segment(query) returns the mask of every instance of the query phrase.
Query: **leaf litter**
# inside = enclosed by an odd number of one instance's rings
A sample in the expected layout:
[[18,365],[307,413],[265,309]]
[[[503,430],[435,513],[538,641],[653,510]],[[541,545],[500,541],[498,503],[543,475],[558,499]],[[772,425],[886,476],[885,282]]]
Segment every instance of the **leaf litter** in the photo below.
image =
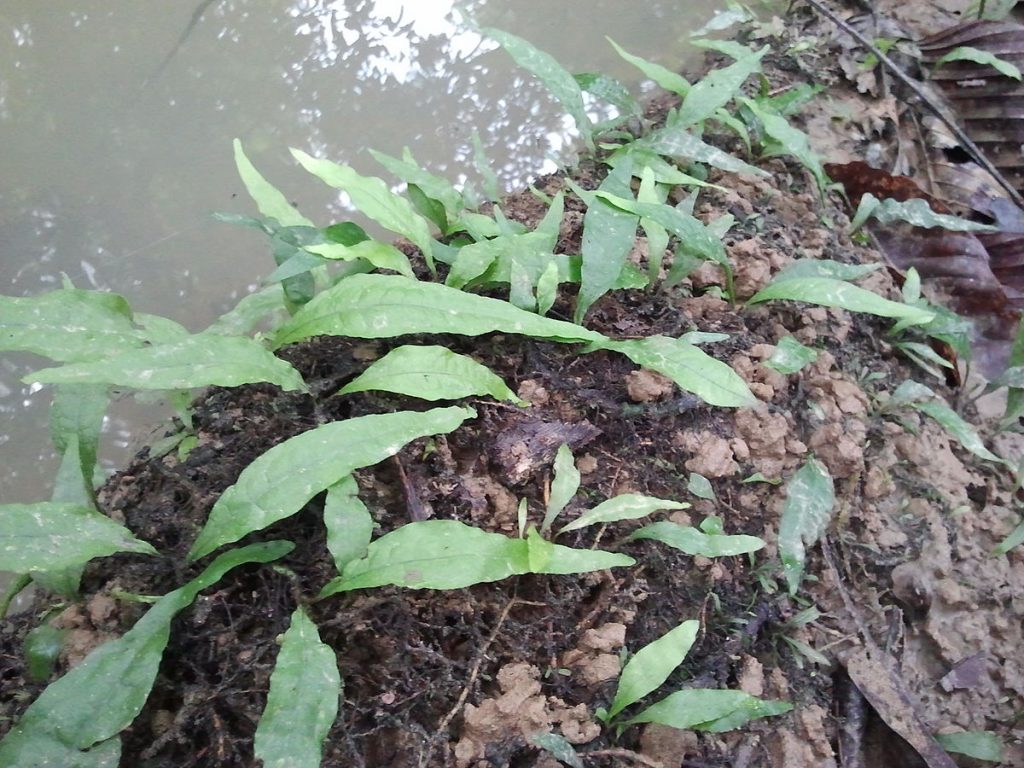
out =
[[[570,577],[530,575],[451,592],[383,588],[334,596],[307,606],[323,644],[335,653],[344,690],[338,717],[326,735],[323,765],[550,765],[535,744],[570,745],[587,765],[616,766],[623,753],[713,765],[747,754],[748,765],[835,766],[842,723],[829,704],[857,699],[843,685],[844,651],[867,643],[898,665],[915,721],[930,733],[995,731],[1010,762],[1023,759],[1014,707],[1024,694],[1021,662],[1024,579],[1020,553],[990,554],[1018,523],[1013,498],[993,465],[969,453],[925,412],[879,408],[898,383],[919,374],[886,343],[887,322],[843,309],[773,302],[741,309],[718,297],[727,276],[709,263],[666,294],[629,289],[606,295],[589,308],[588,327],[611,338],[703,332],[729,335],[705,349],[740,373],[758,403],[732,410],[712,408],[678,390],[637,397],[635,363],[606,347],[582,356],[568,346],[497,333],[445,345],[491,368],[530,408],[476,400],[477,417],[448,435],[417,438],[388,460],[350,475],[381,536],[414,519],[453,520],[514,537],[521,497],[533,524],[543,519],[552,464],[562,444],[572,449],[581,487],[558,518],[560,528],[606,499],[629,493],[690,502],[693,508],[660,511],[655,522],[695,531],[701,520],[722,519],[703,535],[756,537],[768,543],[761,552],[712,559],[631,535],[652,520],[610,522],[600,533],[600,545],[637,559],[642,566]],[[183,560],[218,497],[257,457],[286,440],[333,421],[422,406],[401,395],[378,391],[333,397],[400,342],[320,337],[282,348],[278,354],[301,373],[312,393],[286,392],[266,383],[211,390],[195,404],[196,446],[184,460],[142,452],[99,493],[101,508],[170,559],[126,554],[88,566],[82,583],[88,609],[67,608],[60,620],[82,634],[123,635],[145,611],[123,594],[167,594],[188,579],[169,564]],[[277,569],[240,567],[180,614],[143,712],[123,734],[123,756],[130,764],[247,766],[255,763],[252,744],[280,644],[298,609],[293,581],[325,586],[334,576],[320,494],[264,533],[297,544]],[[846,214],[818,197],[817,184],[802,168],[775,157],[759,164],[771,177],[713,172],[709,180],[727,189],[706,192],[694,213],[704,222],[732,212],[738,223],[725,238],[739,296],[752,297],[795,258],[830,258],[847,264],[876,263],[880,255],[821,222],[823,213],[841,223]],[[645,705],[672,695],[684,703],[695,689],[736,689],[722,715],[755,699],[791,702],[795,710],[724,733],[677,731],[637,722],[615,742],[594,713],[614,699],[623,648],[643,648],[699,613],[702,625],[683,663]],[[785,484],[814,455],[835,483],[832,523],[804,554],[801,595],[818,609],[817,619],[804,621],[776,568]],[[19,647],[34,618],[24,613],[6,620],[0,634],[0,716],[16,719],[43,686],[29,680]],[[787,338],[817,353],[802,368],[784,373],[767,365]],[[579,253],[583,207],[569,197],[557,252]],[[880,739],[860,744],[863,765],[886,764],[877,750],[908,749],[883,728],[894,715],[882,705]],[[857,662],[850,671],[869,702],[892,683],[875,666]],[[505,214],[532,229],[540,219],[532,194],[504,200]],[[938,687],[934,681],[980,653],[984,660],[962,686]],[[877,270],[858,283],[892,301],[901,301],[890,274]],[[573,178],[582,189],[597,189],[603,172],[585,159]],[[600,525],[564,533],[560,544],[590,548]],[[821,31],[804,15],[776,49]],[[692,471],[707,477],[714,499],[687,493]],[[1005,435],[990,444],[1001,457],[1020,456],[1020,443]],[[557,175],[534,184],[550,196],[568,187]],[[800,646],[824,653],[834,668],[818,670]],[[648,107],[649,116],[680,101],[665,96]],[[572,308],[559,299],[551,316],[571,318]],[[75,662],[64,651],[57,674]],[[930,381],[940,399],[952,393]]]

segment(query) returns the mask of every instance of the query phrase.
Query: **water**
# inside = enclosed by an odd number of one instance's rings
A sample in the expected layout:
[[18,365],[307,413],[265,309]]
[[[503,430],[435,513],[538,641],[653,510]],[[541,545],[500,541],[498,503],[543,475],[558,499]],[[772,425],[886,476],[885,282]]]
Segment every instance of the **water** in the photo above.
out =
[[[197,5],[119,0],[7,0],[0,13],[0,294],[33,295],[58,287],[63,272],[79,287],[116,291],[127,297],[135,310],[168,316],[198,331],[250,291],[274,267],[262,235],[214,222],[211,211],[255,213],[232,164],[231,140],[240,137],[253,163],[311,217],[322,225],[346,216],[336,194],[295,166],[287,151],[291,145],[387,178],[365,151],[368,146],[397,156],[407,144],[423,165],[450,178],[471,178],[471,131],[479,131],[488,155],[509,189],[554,166],[544,158],[563,149],[569,121],[537,82],[453,15],[451,0],[265,3],[254,0],[205,0]],[[503,28],[554,54],[571,72],[598,71],[622,78],[640,94],[638,73],[618,57],[603,38],[607,33],[628,50],[673,68],[696,54],[681,41],[713,14],[714,2],[625,3],[609,0],[505,0],[464,5],[481,25]],[[29,502],[48,498],[56,465],[47,434],[48,389],[21,385],[21,376],[47,363],[29,355],[0,356],[0,502]],[[102,459],[107,472],[123,464],[132,451],[159,435],[164,409],[123,396],[112,407],[105,426]]]

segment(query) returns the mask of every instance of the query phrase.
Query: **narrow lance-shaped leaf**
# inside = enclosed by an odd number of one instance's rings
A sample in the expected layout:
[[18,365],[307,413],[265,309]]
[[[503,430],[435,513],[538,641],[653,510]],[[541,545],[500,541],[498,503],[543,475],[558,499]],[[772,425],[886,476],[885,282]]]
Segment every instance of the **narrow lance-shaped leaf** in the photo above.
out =
[[1022,77],[1020,69],[1010,61],[1000,58],[990,51],[983,50],[970,46],[959,46],[945,54],[934,64],[933,69],[937,71],[941,66],[954,61],[969,61],[980,64],[991,66],[1004,76],[1020,81]]
[[340,573],[349,562],[363,557],[372,538],[374,523],[369,511],[358,495],[358,486],[353,476],[349,476],[328,487],[324,507],[324,521],[327,532],[327,547]]
[[773,281],[750,299],[748,306],[771,300],[795,300],[830,307],[834,307],[886,317],[907,319],[916,324],[928,323],[935,317],[934,313],[917,307],[887,300],[875,293],[844,281],[825,277],[806,277]]
[[652,722],[678,729],[719,732],[735,729],[752,720],[787,713],[793,706],[787,702],[763,700],[738,690],[702,689],[688,689],[674,693],[627,721],[626,725]]
[[91,490],[96,466],[99,438],[109,399],[107,387],[102,385],[63,385],[56,388],[50,411],[50,424],[51,438],[58,453],[65,454],[73,437],[75,440],[75,451],[84,484]]
[[592,126],[584,105],[581,88],[571,74],[561,66],[556,59],[549,54],[538,49],[526,40],[506,32],[491,28],[483,28],[482,33],[500,44],[518,65],[529,71],[541,80],[552,95],[573,119],[579,132],[587,147],[593,150]]
[[376,177],[362,176],[350,167],[337,164],[327,160],[314,158],[299,149],[291,149],[292,154],[305,169],[332,187],[345,191],[360,211],[386,229],[407,238],[420,249],[428,263],[432,267],[432,239],[427,221],[417,213],[409,201],[391,191],[384,181]]
[[627,493],[618,495],[599,504],[595,507],[585,512],[578,518],[560,529],[559,534],[596,524],[635,519],[646,516],[660,510],[678,510],[690,507],[689,503],[666,500],[635,493]]
[[334,651],[321,641],[315,626],[300,605],[292,615],[290,627],[284,634],[271,678],[267,702],[254,736],[254,752],[265,768],[319,768],[322,758],[322,744],[338,712],[341,683]]
[[81,565],[96,557],[106,556],[122,551],[149,554],[157,554],[151,545],[135,538],[130,531],[111,519],[86,506],[56,502],[39,502],[31,504],[0,505],[0,570],[22,573],[33,571],[52,571]]
[[333,242],[306,246],[305,251],[324,259],[346,261],[365,260],[377,268],[391,270],[410,278],[415,278],[411,265],[407,256],[392,245],[369,239],[352,245]]
[[761,123],[765,133],[776,146],[769,143],[766,147],[769,154],[790,154],[809,170],[815,179],[820,193],[824,193],[828,178],[816,153],[811,149],[808,136],[800,130],[795,128],[782,116],[763,108],[752,99],[742,99],[742,103],[748,108]]
[[685,97],[691,87],[689,83],[684,77],[661,65],[648,61],[625,50],[609,37],[605,37],[623,59],[637,68],[648,78],[665,90]]
[[725,171],[761,176],[768,176],[767,172],[753,166],[707,143],[695,136],[685,127],[673,124],[656,130],[634,142],[638,149],[646,149],[668,157],[685,159],[707,164]]
[[244,152],[241,142],[236,138],[233,143],[236,166],[244,185],[263,216],[274,219],[282,226],[299,226],[314,227],[313,223],[296,209],[279,190],[267,181],[253,165]]
[[816,360],[818,356],[817,351],[802,344],[792,336],[786,336],[779,340],[772,355],[763,365],[783,374],[790,374],[798,372]]
[[25,712],[21,719],[0,743],[0,766],[41,766],[38,756],[57,742],[69,750],[84,750],[114,737],[131,723],[141,710],[151,690],[169,634],[171,620],[193,601],[199,592],[222,578],[229,570],[247,563],[264,563],[278,559],[294,547],[290,542],[274,541],[236,549],[221,555],[197,577],[182,587],[161,597],[133,627],[120,638],[103,644],[56,682],[47,687]]
[[371,156],[390,172],[408,184],[417,186],[429,197],[440,201],[448,213],[455,215],[463,206],[462,194],[446,179],[431,173],[420,167],[407,146],[403,151],[403,158],[399,159],[381,152],[369,149]]
[[551,483],[550,492],[541,528],[541,532],[546,534],[553,522],[576,493],[579,487],[581,478],[579,471],[576,467],[571,450],[568,445],[562,444],[556,453],[553,468],[553,479]]
[[71,288],[53,291],[34,297],[27,298],[0,296],[0,351],[27,351],[61,362],[81,360],[92,360],[140,346],[143,342],[144,333],[133,325],[131,311],[126,301],[116,294]]
[[440,346],[415,346],[407,345],[396,348],[370,366],[362,374],[342,388],[338,394],[344,394],[372,390],[387,391],[433,401],[440,400],[457,400],[465,397],[489,395],[498,400],[507,400],[522,405],[527,404],[518,398],[499,377],[486,367],[469,357]]
[[937,422],[949,433],[958,440],[965,449],[982,459],[999,463],[1014,468],[1012,464],[991,452],[984,444],[976,430],[947,405],[937,399],[935,393],[929,388],[917,382],[909,380],[902,383],[892,394],[893,402],[904,403],[929,416]]
[[471,408],[452,407],[420,412],[402,412],[364,416],[327,424],[301,434],[270,449],[243,470],[237,482],[224,492],[211,511],[208,520],[189,552],[189,559],[194,560],[299,511],[313,496],[346,477],[356,469],[375,464],[395,454],[407,443],[417,438],[452,431],[466,419],[477,415]]
[[761,60],[768,51],[770,46],[764,46],[759,52],[748,51],[733,63],[726,67],[712,70],[699,81],[693,85],[685,97],[679,110],[678,119],[680,125],[689,126],[700,122],[714,114],[717,109],[724,106],[738,94],[749,76],[761,70]]
[[[574,322],[581,323],[591,305],[615,285],[636,239],[638,215],[611,205],[594,194],[578,188],[573,189],[587,204],[587,210],[584,216],[581,249],[581,282],[574,317]],[[630,184],[632,173],[631,163],[625,162],[613,169],[604,179],[599,188],[607,193],[627,198],[631,195]]]
[[673,671],[682,663],[695,641],[699,627],[699,622],[695,620],[687,620],[638,651],[623,668],[614,699],[608,713],[608,719],[613,718],[625,708],[638,701],[661,686]]
[[585,351],[593,351],[597,349],[611,349],[627,356],[637,364],[668,376],[684,390],[694,393],[710,405],[726,407],[747,407],[757,402],[746,383],[735,371],[726,364],[711,357],[694,345],[664,336],[657,335],[643,339],[620,341],[608,341],[588,346]]
[[778,546],[784,572],[791,594],[795,594],[800,584],[804,570],[806,547],[815,544],[827,529],[830,522],[835,500],[833,481],[824,465],[814,458],[809,458],[786,485],[786,497],[779,525]]
[[386,338],[415,333],[452,333],[473,336],[497,331],[538,337],[559,341],[598,341],[605,338],[600,334],[566,322],[543,318],[516,308],[506,302],[460,291],[440,284],[412,281],[397,276],[372,274],[354,276],[321,293],[299,311],[278,333],[275,340],[277,346],[319,335],[337,335],[361,338]]
[[936,227],[959,232],[979,232],[990,233],[998,231],[997,227],[976,222],[956,216],[935,212],[926,200],[918,198],[901,201],[890,198],[880,200],[869,192],[862,196],[855,215],[850,224],[850,231],[856,231],[870,218],[876,219],[880,224],[887,225],[897,222],[905,222],[917,227],[932,228]]
[[692,556],[716,557],[741,555],[760,550],[765,546],[765,542],[757,537],[746,535],[728,535],[702,530],[668,521],[661,521],[647,525],[628,536],[627,541],[642,540],[646,539],[658,541]]
[[231,386],[257,382],[270,382],[288,390],[305,390],[305,385],[299,373],[286,362],[276,357],[256,341],[243,337],[231,337],[202,333],[169,344],[130,350],[120,355],[102,361],[73,363],[61,367],[44,369],[24,377],[29,382],[65,384],[69,383],[104,384],[141,389],[184,389],[214,385]]
[[[389,585],[420,589],[456,589],[527,573],[579,573],[634,564],[634,560],[624,555],[596,550],[577,550],[542,541],[533,530],[533,563],[531,567],[531,539],[515,539],[481,530],[453,520],[429,520],[407,524],[371,543],[365,558],[348,563],[341,576],[328,583],[320,593],[320,598],[351,590]],[[541,557],[538,544],[547,544]]]

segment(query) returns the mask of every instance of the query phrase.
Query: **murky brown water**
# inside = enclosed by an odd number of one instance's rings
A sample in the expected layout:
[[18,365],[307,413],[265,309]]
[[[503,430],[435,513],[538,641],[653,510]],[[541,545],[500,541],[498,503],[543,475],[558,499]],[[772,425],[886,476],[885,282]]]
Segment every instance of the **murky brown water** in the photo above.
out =
[[[295,166],[286,150],[293,145],[377,175],[386,175],[365,152],[367,146],[397,155],[408,144],[422,164],[449,177],[475,177],[468,159],[474,127],[506,185],[520,184],[549,164],[544,157],[564,149],[568,120],[535,80],[452,15],[452,0],[370,2],[211,0],[195,4],[129,0],[7,0],[0,13],[0,293],[29,296],[57,287],[64,272],[80,287],[119,291],[140,311],[164,314],[198,331],[257,285],[273,265],[262,236],[214,222],[210,211],[254,212],[234,171],[230,140],[240,137],[254,163],[312,218],[325,224],[342,214],[336,196]],[[633,52],[675,68],[692,54],[685,35],[712,16],[712,1],[629,3],[602,0],[475,2],[467,7],[480,24],[506,29],[553,53],[571,71],[598,71],[617,76],[640,90],[638,74],[603,40],[606,33]],[[6,355],[0,358],[0,502],[48,499],[54,463],[46,427],[49,392],[25,387],[19,379],[42,362],[28,355]],[[165,411],[124,397],[110,411],[102,451],[109,470],[154,434]]]

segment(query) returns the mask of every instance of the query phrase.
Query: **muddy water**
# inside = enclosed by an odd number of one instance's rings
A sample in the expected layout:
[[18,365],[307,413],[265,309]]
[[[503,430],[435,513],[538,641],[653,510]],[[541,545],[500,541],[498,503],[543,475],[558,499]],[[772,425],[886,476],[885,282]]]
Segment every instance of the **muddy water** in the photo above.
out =
[[[214,222],[211,211],[253,213],[232,165],[231,139],[241,138],[253,162],[313,219],[324,224],[344,215],[336,196],[295,167],[286,150],[292,145],[383,176],[365,151],[368,146],[396,155],[408,144],[423,165],[454,178],[471,178],[471,132],[478,130],[488,155],[507,187],[520,184],[545,166],[547,155],[563,151],[568,120],[534,80],[452,14],[452,0],[260,3],[253,0],[205,0],[199,4],[89,0],[10,0],[0,10],[0,294],[31,295],[58,287],[63,272],[79,287],[111,290],[125,295],[137,311],[164,314],[197,331],[253,289],[273,265],[261,235]],[[555,54],[572,71],[605,71],[643,91],[635,70],[620,60],[603,38],[607,33],[628,49],[673,68],[685,64],[687,33],[712,17],[713,1],[673,2],[622,3],[618,0],[494,1],[467,4],[479,24],[504,28]],[[28,355],[4,355],[0,362],[0,502],[47,499],[55,465],[46,429],[49,391],[25,387],[19,378],[43,362]],[[103,461],[108,471],[157,433],[163,408],[123,396],[113,405],[105,427]]]

